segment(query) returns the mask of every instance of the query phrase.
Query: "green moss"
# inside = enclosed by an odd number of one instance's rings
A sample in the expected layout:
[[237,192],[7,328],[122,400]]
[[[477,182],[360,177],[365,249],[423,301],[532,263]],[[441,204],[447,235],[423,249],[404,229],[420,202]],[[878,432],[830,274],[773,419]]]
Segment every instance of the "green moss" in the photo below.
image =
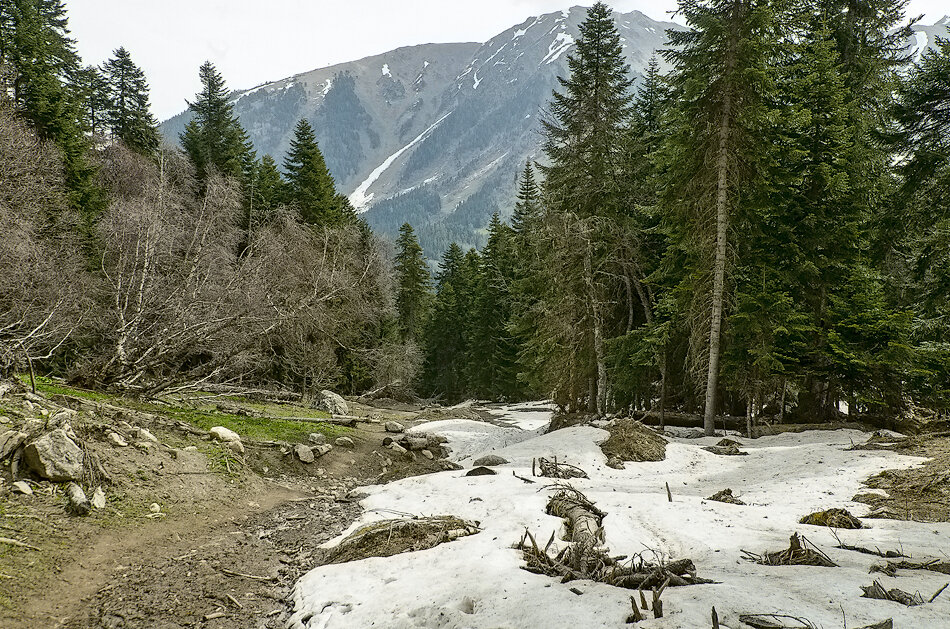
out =
[[303,422],[290,419],[273,419],[243,416],[190,408],[170,407],[155,410],[208,431],[213,427],[222,426],[236,432],[243,437],[254,440],[271,441],[288,441],[293,442],[306,441],[309,433],[318,432],[332,438],[348,433],[349,429],[336,425],[319,422]]
[[[110,402],[116,400],[115,396],[69,386],[49,378],[37,375],[36,380],[36,391],[48,396],[57,395],[67,395],[86,399],[96,401]],[[19,378],[28,388],[30,385],[30,380],[29,375],[20,374]]]

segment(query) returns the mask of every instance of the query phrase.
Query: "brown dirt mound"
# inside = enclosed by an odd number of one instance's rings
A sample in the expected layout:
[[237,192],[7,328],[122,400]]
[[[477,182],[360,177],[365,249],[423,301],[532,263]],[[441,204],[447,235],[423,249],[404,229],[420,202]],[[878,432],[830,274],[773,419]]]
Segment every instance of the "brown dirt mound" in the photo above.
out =
[[327,553],[324,563],[328,564],[349,562],[374,557],[387,557],[406,552],[425,550],[447,542],[479,532],[478,524],[460,519],[454,516],[431,516],[433,517],[393,519],[373,523],[360,528]]
[[861,529],[863,526],[860,520],[844,509],[836,508],[817,512],[807,515],[800,519],[800,524],[805,524],[819,526],[826,526],[834,528],[853,529]]
[[610,423],[606,428],[611,436],[600,446],[607,458],[616,457],[623,461],[642,462],[664,460],[667,441],[651,429],[640,422],[628,419],[619,419]]
[[734,496],[731,489],[727,488],[718,492],[707,498],[707,500],[739,505],[744,505],[747,504]]

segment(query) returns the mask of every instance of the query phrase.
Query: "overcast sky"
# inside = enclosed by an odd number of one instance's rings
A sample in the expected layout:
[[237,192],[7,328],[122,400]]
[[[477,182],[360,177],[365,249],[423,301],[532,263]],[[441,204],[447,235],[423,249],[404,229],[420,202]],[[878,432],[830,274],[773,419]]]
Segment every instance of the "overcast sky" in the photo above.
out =
[[[70,27],[84,62],[98,64],[110,57],[114,49],[125,45],[135,62],[145,71],[150,85],[153,110],[163,120],[186,108],[185,99],[193,97],[200,87],[196,72],[203,61],[212,60],[233,90],[247,88],[309,70],[385,52],[400,46],[434,42],[484,41],[533,15],[558,10],[577,3],[588,5],[594,3],[563,0],[275,0],[66,0]],[[618,11],[640,10],[653,19],[668,20],[676,0],[616,0],[607,2]],[[933,23],[950,11],[948,0],[910,0],[910,14],[926,13],[925,23]]]

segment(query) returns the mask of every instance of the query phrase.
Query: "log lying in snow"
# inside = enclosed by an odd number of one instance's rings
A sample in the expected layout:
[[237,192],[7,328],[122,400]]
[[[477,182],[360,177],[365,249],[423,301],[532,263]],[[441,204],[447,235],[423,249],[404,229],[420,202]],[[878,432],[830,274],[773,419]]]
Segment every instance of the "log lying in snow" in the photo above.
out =
[[[537,460],[537,468],[541,476],[551,478],[565,479],[578,478],[589,478],[586,472],[582,469],[576,466],[561,462],[558,462],[556,456],[552,460],[542,457]],[[535,463],[532,459],[532,470],[534,473],[535,467]]]
[[546,512],[564,519],[566,532],[564,538],[569,544],[553,555],[548,553],[554,542],[554,533],[542,550],[529,530],[515,547],[522,550],[526,561],[525,570],[533,573],[559,577],[563,583],[577,579],[587,579],[629,589],[655,589],[654,612],[662,613],[662,606],[659,602],[659,595],[666,586],[680,586],[712,582],[696,577],[693,561],[686,559],[656,564],[647,562],[639,555],[625,562],[626,557],[611,557],[603,546],[604,538],[603,521],[607,514],[600,510],[580,492],[570,486],[558,485],[558,490],[549,500]]

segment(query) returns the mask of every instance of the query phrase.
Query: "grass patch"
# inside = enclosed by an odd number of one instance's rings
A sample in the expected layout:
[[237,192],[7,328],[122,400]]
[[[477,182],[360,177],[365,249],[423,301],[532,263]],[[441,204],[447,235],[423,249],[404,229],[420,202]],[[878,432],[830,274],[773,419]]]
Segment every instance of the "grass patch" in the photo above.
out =
[[[56,381],[50,378],[42,376],[36,376],[36,391],[47,396],[58,395],[67,395],[94,401],[109,402],[116,400],[116,396],[74,387]],[[28,388],[30,385],[30,380],[29,375],[20,374],[19,378]]]
[[271,441],[306,442],[310,432],[319,432],[331,439],[348,433],[350,429],[341,426],[319,422],[300,422],[236,415],[207,410],[178,407],[155,407],[155,412],[163,413],[178,420],[186,422],[207,431],[216,426],[222,426],[234,431],[243,437],[254,440]]

